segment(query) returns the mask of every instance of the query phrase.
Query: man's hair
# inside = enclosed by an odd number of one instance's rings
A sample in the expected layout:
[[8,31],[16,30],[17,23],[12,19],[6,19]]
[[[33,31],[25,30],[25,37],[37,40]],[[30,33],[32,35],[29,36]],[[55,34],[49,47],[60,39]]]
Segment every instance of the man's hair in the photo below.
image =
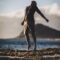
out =
[[32,1],[31,4],[32,5],[37,5],[36,1]]

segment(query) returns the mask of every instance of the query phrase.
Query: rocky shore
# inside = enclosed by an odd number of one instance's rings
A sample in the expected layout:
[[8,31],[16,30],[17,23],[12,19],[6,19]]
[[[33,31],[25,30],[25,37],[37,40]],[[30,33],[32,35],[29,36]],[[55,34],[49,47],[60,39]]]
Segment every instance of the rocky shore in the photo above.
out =
[[36,52],[35,52],[31,50],[30,51],[24,50],[19,50],[5,49],[0,49],[0,60],[9,60],[7,59],[12,60],[60,60],[60,48],[48,48],[46,49],[36,50]]

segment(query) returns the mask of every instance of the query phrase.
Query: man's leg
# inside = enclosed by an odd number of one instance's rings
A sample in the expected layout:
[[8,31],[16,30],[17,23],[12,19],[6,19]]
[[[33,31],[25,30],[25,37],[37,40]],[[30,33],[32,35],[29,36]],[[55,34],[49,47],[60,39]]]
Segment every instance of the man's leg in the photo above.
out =
[[26,38],[27,38],[28,46],[28,51],[31,45],[30,44],[29,32],[29,29],[27,28],[25,32]]
[[35,33],[32,33],[32,37],[34,41],[34,50],[36,50],[36,38]]
[[36,39],[35,32],[35,28],[32,28],[31,30],[33,41],[34,39],[34,50],[36,50]]

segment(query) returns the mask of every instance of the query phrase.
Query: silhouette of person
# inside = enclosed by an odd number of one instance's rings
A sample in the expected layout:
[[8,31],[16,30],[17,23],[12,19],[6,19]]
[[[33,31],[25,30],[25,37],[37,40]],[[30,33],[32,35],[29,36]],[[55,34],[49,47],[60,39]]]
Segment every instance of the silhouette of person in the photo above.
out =
[[24,19],[21,24],[22,25],[26,25],[24,26],[25,30],[25,34],[27,39],[28,45],[28,51],[30,47],[31,47],[29,35],[29,32],[31,32],[32,37],[34,41],[34,50],[36,50],[36,41],[35,30],[35,26],[34,13],[37,12],[39,14],[48,22],[48,20],[41,12],[38,8],[37,5],[36,1],[32,1],[30,6],[26,7],[26,10]]

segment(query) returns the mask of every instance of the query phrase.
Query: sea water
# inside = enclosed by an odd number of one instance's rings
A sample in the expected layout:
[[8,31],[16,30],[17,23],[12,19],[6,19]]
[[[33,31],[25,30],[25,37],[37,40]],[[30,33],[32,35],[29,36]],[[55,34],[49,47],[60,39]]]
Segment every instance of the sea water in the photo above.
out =
[[[20,50],[28,50],[28,44],[26,39],[0,39],[0,48],[3,49],[7,49]],[[36,44],[37,44],[37,48],[39,51],[39,49],[52,48],[60,48],[60,40],[56,39],[37,39]],[[30,40],[31,44],[32,49],[31,47],[32,50],[34,47],[34,42],[31,38],[31,42]]]

